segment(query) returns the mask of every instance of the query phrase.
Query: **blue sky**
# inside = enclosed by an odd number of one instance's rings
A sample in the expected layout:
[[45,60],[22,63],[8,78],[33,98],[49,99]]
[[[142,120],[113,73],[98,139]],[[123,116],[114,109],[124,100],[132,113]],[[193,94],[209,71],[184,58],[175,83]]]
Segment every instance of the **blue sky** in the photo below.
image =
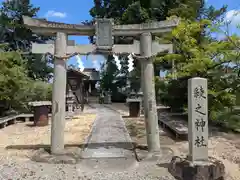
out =
[[[89,15],[89,11],[93,5],[93,0],[68,0],[70,1],[62,0],[33,0],[30,2],[36,6],[40,7],[40,10],[38,16],[47,18],[49,20],[70,23],[80,23],[85,20],[90,20],[91,16]],[[235,12],[240,12],[240,0],[206,0],[207,4],[215,6],[216,8],[220,8],[224,4],[228,5],[228,11],[226,18],[233,20],[230,30],[231,32],[236,33],[238,29],[234,28],[235,24],[240,23],[240,14],[232,18]],[[100,55],[95,57],[89,57],[87,60],[86,57],[82,57],[83,65],[88,68],[91,67],[95,67],[99,66],[99,61],[103,61],[103,59]],[[69,37],[69,39],[74,39],[77,44],[89,44],[88,37]],[[76,58],[73,58],[68,61],[68,64],[72,64],[76,65]],[[1,3],[4,0],[0,0]]]
[[[38,16],[41,17],[47,17],[48,20],[58,21],[62,22],[71,23],[80,23],[86,20],[90,20],[91,18],[89,11],[93,6],[93,0],[72,0],[68,1],[62,0],[33,0],[30,2],[36,6],[40,7],[40,10]],[[98,63],[104,60],[102,56],[89,56],[87,59],[85,56],[81,56],[83,66],[87,68],[92,67],[98,68],[100,64]],[[75,37],[70,37],[68,38],[74,40],[78,44],[89,44],[89,42],[88,37],[82,36],[73,36]],[[77,62],[75,57],[68,60],[68,64],[71,64],[76,65]]]

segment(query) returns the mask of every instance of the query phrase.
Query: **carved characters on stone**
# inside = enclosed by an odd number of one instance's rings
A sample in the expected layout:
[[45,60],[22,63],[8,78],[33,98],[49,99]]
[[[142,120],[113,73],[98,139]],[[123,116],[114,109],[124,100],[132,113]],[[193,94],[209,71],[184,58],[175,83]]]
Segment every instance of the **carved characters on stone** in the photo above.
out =
[[208,118],[207,97],[207,80],[203,78],[193,78],[188,80],[188,93],[189,93],[188,97],[189,127],[189,142],[190,156],[192,159],[192,161],[197,161],[208,160]]

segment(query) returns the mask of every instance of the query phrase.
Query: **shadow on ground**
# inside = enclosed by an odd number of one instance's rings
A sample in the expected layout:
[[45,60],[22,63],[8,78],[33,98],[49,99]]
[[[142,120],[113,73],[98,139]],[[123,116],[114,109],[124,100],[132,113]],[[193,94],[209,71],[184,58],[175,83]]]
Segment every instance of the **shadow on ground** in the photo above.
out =
[[[114,142],[108,143],[102,142],[104,143],[99,143],[81,144],[65,144],[65,148],[77,147],[78,148],[86,148],[95,149],[103,147],[106,148],[110,148],[114,147],[117,148],[121,148],[129,150],[133,150],[134,149],[131,147],[135,147],[134,143],[128,142],[130,143],[124,142]],[[46,144],[35,144],[33,145],[10,145],[5,148],[5,149],[10,150],[37,150],[42,148],[45,149],[50,149],[50,145]]]
[[[93,149],[103,148],[103,147],[107,149],[112,148],[120,148],[128,150],[133,151],[137,150],[148,151],[148,146],[144,144],[133,143],[119,142],[113,142],[109,143],[99,143],[81,144],[65,144],[65,148],[78,148],[82,149],[86,148]],[[10,145],[5,148],[5,149],[10,150],[35,150],[44,149],[49,152],[50,152],[50,145],[44,144],[36,144],[34,145]]]
[[157,164],[158,167],[162,167],[163,168],[168,169],[168,168],[170,165],[170,163],[160,163],[162,164]]

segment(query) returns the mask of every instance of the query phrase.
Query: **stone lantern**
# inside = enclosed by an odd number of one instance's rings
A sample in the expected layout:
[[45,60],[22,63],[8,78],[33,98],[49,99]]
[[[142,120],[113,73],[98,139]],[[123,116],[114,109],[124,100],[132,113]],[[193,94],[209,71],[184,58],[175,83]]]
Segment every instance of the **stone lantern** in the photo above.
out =
[[135,92],[132,90],[130,94],[129,95],[129,96],[126,101],[127,101],[129,108],[129,116],[132,117],[139,117],[141,113],[142,109],[142,101],[143,93],[141,92]]
[[106,92],[105,91],[104,102],[106,104],[111,104],[111,94],[112,94],[110,90]]
[[74,111],[74,101],[75,97],[71,89],[69,89],[69,91],[66,97],[67,106],[68,112],[69,113],[73,113]]
[[139,97],[141,99],[140,106],[140,114],[143,114],[144,113],[143,100],[143,93],[141,89],[140,87],[140,89],[137,93],[136,95],[138,99]]

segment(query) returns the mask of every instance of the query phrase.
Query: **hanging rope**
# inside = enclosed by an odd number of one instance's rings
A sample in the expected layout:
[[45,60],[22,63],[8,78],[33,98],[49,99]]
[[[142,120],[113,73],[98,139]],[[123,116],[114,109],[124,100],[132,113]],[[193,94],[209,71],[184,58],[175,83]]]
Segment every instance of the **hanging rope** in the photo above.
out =
[[147,60],[153,57],[154,56],[142,56],[136,55],[133,53],[131,53],[132,57],[137,59],[140,60]]
[[51,54],[53,53],[48,52],[46,53],[45,54],[45,55],[49,55],[53,57],[54,58],[65,60],[67,60],[71,58],[72,57],[76,56],[77,55],[82,55],[79,53],[74,53],[69,55],[63,56],[59,56]]

